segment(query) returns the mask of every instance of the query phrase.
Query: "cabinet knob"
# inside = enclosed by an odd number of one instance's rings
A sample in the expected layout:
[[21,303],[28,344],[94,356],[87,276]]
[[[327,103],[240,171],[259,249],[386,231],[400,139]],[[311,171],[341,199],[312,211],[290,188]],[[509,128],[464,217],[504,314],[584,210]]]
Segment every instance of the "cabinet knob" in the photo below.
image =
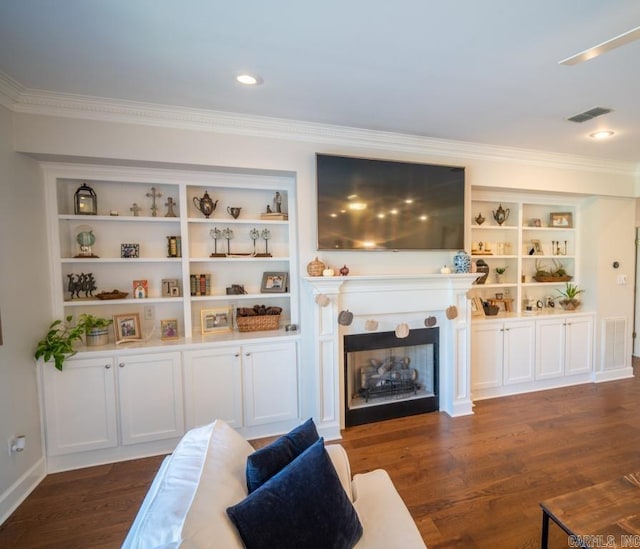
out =
[[240,353],[235,353],[234,357],[235,356],[236,357],[240,357]]
[[111,367],[111,365],[109,364],[105,364],[105,369],[110,369]]
[[251,354],[252,353],[249,352],[245,353],[245,356],[251,356]]
[[126,367],[125,366],[125,363],[121,363],[123,362],[119,363],[119,367],[122,368]]

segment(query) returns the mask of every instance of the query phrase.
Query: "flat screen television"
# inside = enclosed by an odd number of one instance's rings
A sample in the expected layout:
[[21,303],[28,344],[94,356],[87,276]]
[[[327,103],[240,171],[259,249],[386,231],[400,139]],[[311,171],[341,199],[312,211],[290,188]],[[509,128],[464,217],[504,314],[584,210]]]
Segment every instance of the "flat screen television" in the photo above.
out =
[[462,167],[402,162],[316,154],[317,188],[318,250],[443,250],[464,249],[465,194],[465,171]]

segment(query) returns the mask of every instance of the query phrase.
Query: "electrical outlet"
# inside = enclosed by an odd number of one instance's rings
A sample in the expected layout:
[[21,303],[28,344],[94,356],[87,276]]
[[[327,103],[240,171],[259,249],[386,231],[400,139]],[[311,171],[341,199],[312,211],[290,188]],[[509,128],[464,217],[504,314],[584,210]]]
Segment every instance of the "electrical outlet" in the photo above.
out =
[[146,305],[148,306],[144,306],[144,319],[147,320],[153,320],[155,315],[154,314],[154,306],[150,305]]

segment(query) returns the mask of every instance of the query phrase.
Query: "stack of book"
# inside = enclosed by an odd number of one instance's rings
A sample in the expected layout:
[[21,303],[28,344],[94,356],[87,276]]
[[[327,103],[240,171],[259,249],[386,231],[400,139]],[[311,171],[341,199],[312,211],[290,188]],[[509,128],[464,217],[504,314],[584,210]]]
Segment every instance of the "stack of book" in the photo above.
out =
[[190,274],[190,296],[201,296],[210,295],[211,287],[211,274]]

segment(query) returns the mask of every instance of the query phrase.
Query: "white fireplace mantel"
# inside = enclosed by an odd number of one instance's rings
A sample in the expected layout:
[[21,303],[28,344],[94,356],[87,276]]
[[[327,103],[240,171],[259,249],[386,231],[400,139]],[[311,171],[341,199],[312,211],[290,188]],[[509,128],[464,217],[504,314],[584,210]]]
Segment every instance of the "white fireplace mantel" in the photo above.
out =
[[[343,339],[346,334],[371,333],[364,328],[367,320],[377,320],[377,332],[393,331],[399,323],[407,323],[411,329],[424,327],[424,321],[429,316],[435,316],[440,330],[439,383],[440,409],[452,416],[473,414],[470,390],[470,312],[466,295],[478,274],[407,274],[403,275],[386,275],[322,277],[305,277],[315,306],[314,335],[317,394],[315,420],[323,435],[328,438],[340,438],[340,429],[344,427],[344,388]],[[341,310],[350,310],[353,314],[353,322],[347,327],[338,324],[337,319]],[[454,306],[457,316],[447,319],[447,310]]]

